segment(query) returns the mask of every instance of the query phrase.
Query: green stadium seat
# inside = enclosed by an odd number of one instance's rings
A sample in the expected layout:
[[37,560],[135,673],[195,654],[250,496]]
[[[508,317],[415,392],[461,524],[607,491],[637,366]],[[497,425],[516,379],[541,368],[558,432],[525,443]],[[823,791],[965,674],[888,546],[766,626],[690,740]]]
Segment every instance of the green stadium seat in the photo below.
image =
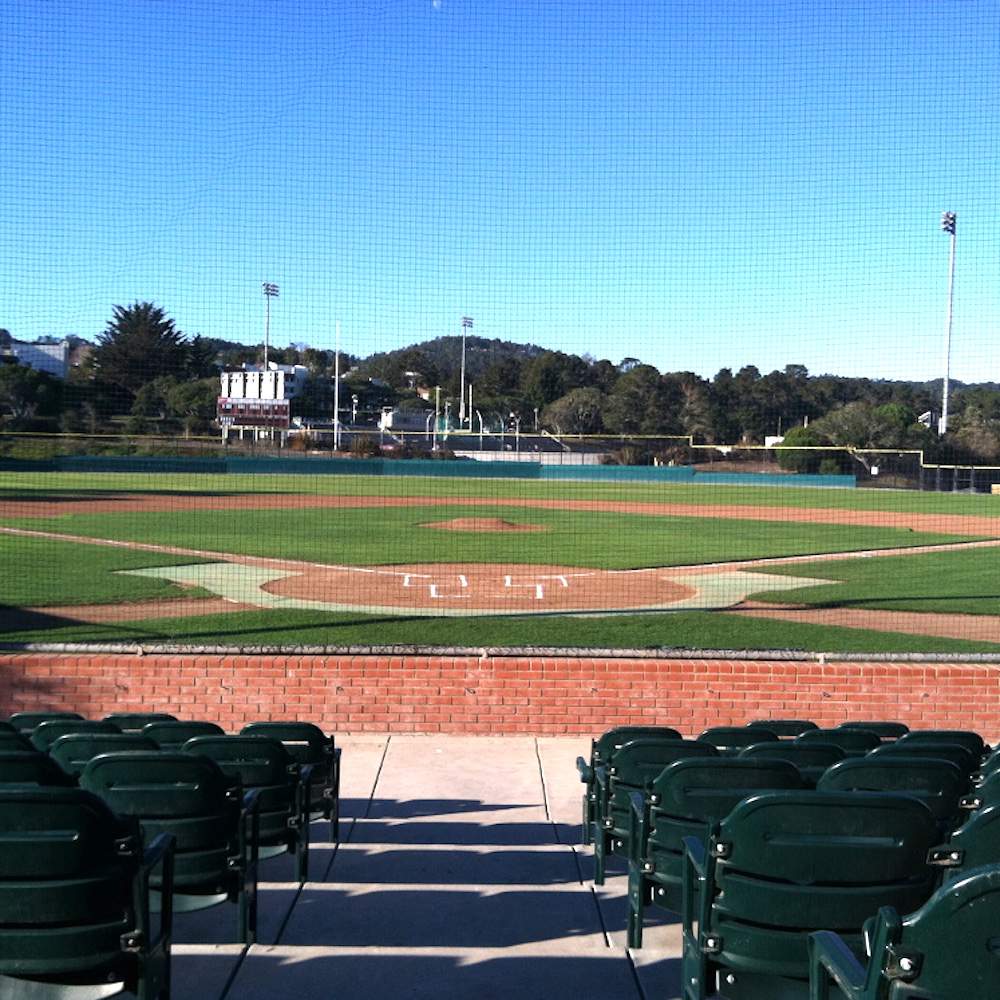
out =
[[164,720],[149,723],[140,730],[140,734],[154,740],[161,749],[179,750],[189,740],[197,736],[212,735],[224,735],[224,729],[217,724],[206,720]]
[[918,909],[904,916],[893,906],[881,907],[870,928],[870,957],[864,966],[840,936],[830,931],[819,931],[810,937],[810,1000],[830,1000],[831,995],[856,1000],[981,1000],[995,1000],[1000,986],[1000,949],[997,932],[1000,927],[1000,864],[972,869],[960,879],[942,886]]
[[334,736],[325,734],[318,726],[311,723],[294,721],[261,721],[248,724],[240,731],[244,735],[264,735],[280,740],[292,757],[301,765],[313,765],[313,776],[311,787],[310,815],[313,819],[322,817],[330,822],[331,843],[339,843],[339,798],[341,749],[336,747]]
[[971,778],[979,772],[981,767],[980,763],[968,748],[959,744],[937,743],[903,743],[895,742],[886,743],[872,751],[868,756],[872,758],[880,758],[888,756],[903,756],[942,759],[955,764],[965,774]]
[[75,732],[61,736],[54,741],[48,751],[48,755],[62,767],[67,773],[77,777],[81,774],[87,762],[97,754],[133,750],[155,750],[159,749],[154,741],[137,733],[111,732],[91,732],[87,733]]
[[778,718],[780,719],[757,719],[746,724],[748,728],[764,728],[772,731],[782,738],[792,738],[812,729],[819,728],[815,722],[807,720]]
[[9,722],[19,731],[29,733],[37,727],[41,722],[59,719],[68,719],[83,720],[84,716],[76,712],[70,711],[44,710],[34,710],[30,711],[23,711],[12,714],[9,718]]
[[840,724],[837,728],[860,728],[875,732],[883,742],[895,740],[909,732],[909,728],[907,724],[898,721],[886,720],[850,720]]
[[54,719],[40,722],[31,732],[30,741],[36,749],[47,752],[58,738],[71,733],[121,733],[120,729],[113,723],[102,720],[74,719]]
[[744,748],[754,743],[767,742],[779,742],[779,736],[774,730],[761,726],[716,726],[706,730],[698,736],[696,740],[711,744],[723,755],[735,756]]
[[967,747],[980,764],[985,759],[990,749],[980,734],[969,730],[941,729],[939,730],[912,730],[900,738],[899,742],[904,745],[925,744],[959,744]]
[[713,823],[725,817],[748,795],[765,790],[801,790],[804,786],[800,772],[788,761],[718,757],[683,759],[667,766],[653,781],[645,795],[634,792],[631,796],[635,826],[629,837],[629,911],[627,941],[629,947],[642,947],[643,910],[651,904],[676,914],[681,911],[684,838],[690,836],[706,839]]
[[296,879],[303,884],[308,878],[309,825],[309,807],[312,765],[299,765],[279,740],[261,736],[237,735],[207,735],[193,738],[183,745],[182,752],[206,755],[217,763],[224,773],[241,781],[244,790],[259,789],[259,852],[261,859],[287,852],[295,855]]
[[[137,820],[117,815],[95,795],[77,788],[0,788],[0,997],[37,1000],[96,1000],[125,990],[144,1000],[169,1000],[173,839],[160,836],[144,850]],[[149,906],[152,873],[158,872],[164,901],[156,926]]]
[[682,921],[682,979],[684,1000],[701,1000],[714,995],[730,1000],[787,1000],[808,996],[810,933],[830,929],[845,938],[848,948],[861,955],[863,924],[884,905],[908,913],[923,905],[934,887],[933,871],[926,863],[927,851],[934,841],[937,827],[928,809],[915,798],[893,794],[808,791],[766,792],[746,798],[714,828],[707,844],[697,837],[686,837]]
[[581,780],[586,786],[582,802],[582,844],[588,847],[592,842],[592,828],[597,819],[596,813],[597,801],[596,769],[608,763],[613,752],[629,740],[646,736],[661,736],[674,739],[682,739],[680,732],[670,727],[649,725],[614,726],[597,739],[591,741],[589,760],[585,760],[582,756],[577,758],[576,764]]
[[654,779],[668,764],[690,757],[717,757],[718,751],[708,743],[669,737],[645,736],[626,742],[614,752],[608,764],[596,768],[596,783],[598,795],[594,833],[595,884],[604,885],[608,856],[628,856],[630,832],[633,828],[632,807],[629,796],[633,792],[645,792]]
[[817,789],[823,791],[854,792],[892,792],[917,798],[927,806],[936,821],[951,829],[958,822],[960,814],[960,802],[969,789],[969,777],[954,764],[946,760],[899,755],[881,756],[872,754],[863,758],[850,758],[831,766],[818,781]]
[[738,756],[743,759],[757,759],[786,760],[793,764],[802,776],[805,787],[814,787],[822,774],[832,765],[845,758],[845,753],[842,748],[834,744],[822,743],[799,743],[786,739],[775,742],[756,743],[744,748]]
[[176,721],[176,717],[170,713],[152,712],[115,712],[104,716],[105,720],[113,722],[124,732],[138,732],[146,725],[153,722],[170,721]]
[[795,742],[810,743],[831,743],[841,747],[847,757],[862,756],[883,744],[881,738],[875,731],[856,727],[837,728],[819,728],[808,731],[795,738]]
[[174,912],[195,912],[228,901],[237,905],[237,939],[249,945],[255,941],[257,924],[258,839],[257,835],[259,791],[242,792],[240,782],[225,775],[211,758],[180,751],[140,750],[99,755],[88,761],[80,778],[81,786],[101,797],[115,812],[137,818],[147,839],[166,833],[175,837]]
[[17,749],[0,749],[0,785],[26,785],[72,787],[76,785],[76,778],[64,770],[56,761],[46,754],[29,747]]

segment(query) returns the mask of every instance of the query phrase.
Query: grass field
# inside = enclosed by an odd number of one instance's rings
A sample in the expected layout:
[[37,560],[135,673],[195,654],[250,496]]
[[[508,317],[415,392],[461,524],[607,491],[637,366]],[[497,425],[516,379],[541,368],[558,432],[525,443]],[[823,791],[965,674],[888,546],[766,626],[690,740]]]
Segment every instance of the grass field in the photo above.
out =
[[[5,474],[0,482],[0,527],[183,548],[199,555],[143,551],[23,535],[0,535],[0,584],[6,609],[118,603],[206,596],[156,578],[117,575],[119,570],[202,562],[214,553],[358,566],[440,563],[544,564],[611,569],[705,565],[742,560],[941,545],[959,540],[953,532],[902,528],[891,523],[893,515],[920,515],[931,530],[934,517],[999,518],[999,498],[977,495],[787,488],[376,477]],[[34,623],[0,609],[0,638],[15,642],[164,641],[234,645],[325,645],[358,644],[712,648],[781,648],[826,651],[970,652],[1000,648],[988,642],[745,618],[714,612],[676,612],[596,616],[488,616],[460,619],[270,609],[93,624],[65,619]],[[823,606],[984,615],[1000,615],[997,548],[837,560],[767,568],[767,572],[837,581],[828,585],[767,593],[762,599]],[[683,504],[706,508],[705,516],[567,509],[557,505],[592,501],[621,504]],[[458,532],[429,529],[421,525],[486,516],[545,530],[517,532]],[[176,497],[177,510],[83,511],[84,502],[146,496]],[[413,501],[393,507],[298,507],[295,496],[392,498]],[[726,518],[728,504],[790,509],[787,520]],[[823,510],[885,514],[886,524],[831,524]],[[248,495],[288,496],[289,507],[235,509]],[[24,503],[60,504],[43,517],[25,516]],[[180,510],[190,498],[214,499],[215,510]],[[803,521],[803,509],[817,514]]]

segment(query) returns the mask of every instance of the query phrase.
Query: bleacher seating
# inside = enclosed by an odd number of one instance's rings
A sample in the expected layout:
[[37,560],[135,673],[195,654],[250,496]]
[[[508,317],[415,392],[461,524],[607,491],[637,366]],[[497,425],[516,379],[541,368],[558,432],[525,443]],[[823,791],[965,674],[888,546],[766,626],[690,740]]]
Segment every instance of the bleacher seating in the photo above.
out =
[[78,777],[88,761],[99,754],[135,750],[159,750],[157,744],[152,740],[135,732],[114,732],[110,733],[98,732],[73,732],[61,736],[52,743],[48,750],[48,755],[68,773]]
[[707,844],[695,836],[685,839],[682,980],[685,1000],[701,1000],[714,995],[733,1000],[777,1000],[808,995],[809,964],[808,941],[812,931],[833,930],[845,938],[848,947],[860,953],[862,924],[883,905],[908,913],[920,907],[933,889],[933,874],[925,859],[938,829],[927,807],[912,797],[878,793],[805,791],[801,792],[766,792],[746,798],[713,830]]
[[817,724],[810,720],[778,718],[779,719],[756,719],[747,723],[748,728],[762,728],[769,729],[783,739],[790,739],[812,729],[819,728]]
[[889,720],[849,720],[840,724],[837,728],[865,729],[876,733],[883,742],[893,741],[909,732],[908,725],[899,721]]
[[751,744],[765,742],[779,742],[779,736],[774,730],[763,726],[716,726],[703,731],[696,740],[712,744],[722,755],[735,756],[743,749]]
[[56,740],[65,735],[72,733],[118,733],[122,732],[114,723],[103,720],[73,719],[66,718],[41,721],[31,732],[30,741],[35,748],[47,752]]
[[1000,865],[995,864],[970,870],[959,879],[942,886],[921,907],[907,914],[891,906],[881,906],[870,930],[870,956],[864,965],[840,936],[826,929],[810,937],[810,1000],[830,1000],[831,995],[860,1000],[994,1000],[1000,985],[1000,949],[997,932],[1000,927]]
[[197,736],[214,735],[224,735],[225,731],[220,725],[206,720],[161,720],[149,723],[140,730],[140,734],[154,740],[161,749],[178,750],[191,739]]
[[870,729],[846,727],[836,728],[819,728],[805,732],[796,738],[796,742],[809,743],[830,743],[841,747],[847,757],[862,756],[881,745],[882,741],[878,733]]

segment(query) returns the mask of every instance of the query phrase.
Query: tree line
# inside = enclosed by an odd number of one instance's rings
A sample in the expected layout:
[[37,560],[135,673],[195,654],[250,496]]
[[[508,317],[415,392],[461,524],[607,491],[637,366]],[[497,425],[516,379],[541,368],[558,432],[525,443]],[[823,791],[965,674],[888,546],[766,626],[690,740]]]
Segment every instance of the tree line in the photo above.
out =
[[[360,357],[343,351],[340,356],[342,420],[373,421],[385,406],[407,409],[459,408],[463,366],[475,413],[492,427],[499,421],[560,435],[609,435],[624,439],[667,436],[690,437],[698,444],[761,445],[771,436],[784,436],[786,446],[805,456],[810,448],[837,447],[904,450],[921,449],[933,460],[988,464],[1000,462],[1000,389],[993,384],[953,385],[949,433],[941,438],[921,415],[941,410],[941,384],[815,375],[796,363],[764,374],[750,364],[735,371],[723,367],[711,380],[691,372],[665,372],[632,357],[615,362],[478,336],[446,336],[395,351]],[[82,363],[64,381],[18,365],[0,365],[0,427],[11,430],[205,434],[213,431],[220,368],[262,363],[263,347],[183,334],[161,307],[147,301],[113,307],[111,318]],[[335,353],[301,344],[269,349],[269,361],[307,366],[313,376],[305,393],[293,402],[293,415],[329,419],[332,415]]]

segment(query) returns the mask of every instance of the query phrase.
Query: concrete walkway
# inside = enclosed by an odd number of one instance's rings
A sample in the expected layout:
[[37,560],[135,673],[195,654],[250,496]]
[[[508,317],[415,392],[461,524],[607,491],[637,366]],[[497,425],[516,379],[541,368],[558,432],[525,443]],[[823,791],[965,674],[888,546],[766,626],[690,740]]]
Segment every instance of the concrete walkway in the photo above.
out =
[[515,997],[549,1000],[674,1000],[680,996],[678,926],[660,919],[647,926],[644,949],[631,953],[623,946],[626,911],[624,866],[614,868],[605,887],[593,888],[592,849],[580,847],[580,785],[574,759],[589,752],[589,740],[576,738],[406,736],[343,737],[341,845],[329,844],[328,823],[313,823],[309,882],[301,889],[291,880],[289,857],[262,862],[259,943],[247,949],[233,943],[236,917],[231,906],[176,917],[173,1000],[313,1000],[380,1000],[385,997],[486,1000]]

